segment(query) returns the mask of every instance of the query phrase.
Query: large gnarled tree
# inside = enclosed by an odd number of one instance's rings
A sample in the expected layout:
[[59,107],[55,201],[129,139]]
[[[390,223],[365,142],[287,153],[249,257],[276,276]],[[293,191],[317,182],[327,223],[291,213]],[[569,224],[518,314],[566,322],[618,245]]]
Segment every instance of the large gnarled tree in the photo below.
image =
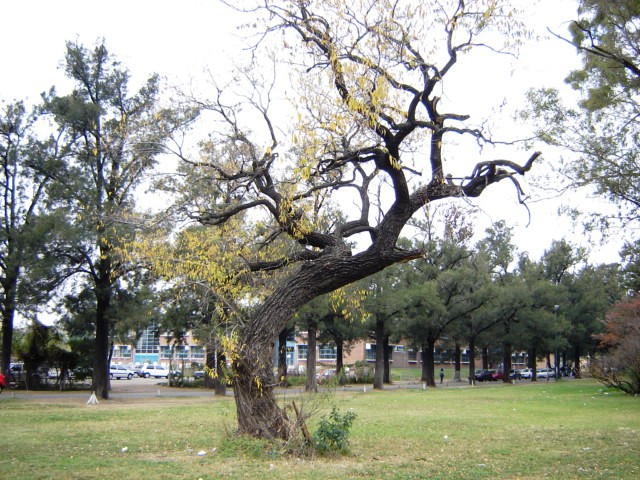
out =
[[[471,136],[480,143],[489,141],[478,128],[467,125],[468,115],[449,111],[442,97],[443,83],[460,58],[476,48],[488,47],[483,39],[505,42],[491,49],[506,49],[511,29],[520,29],[503,1],[468,1],[426,2],[363,0],[354,1],[260,1],[251,12],[257,29],[265,27],[252,53],[255,63],[231,84],[235,88],[244,77],[255,88],[244,95],[242,104],[220,86],[214,99],[200,104],[226,128],[211,133],[197,159],[185,158],[184,183],[199,193],[183,208],[191,218],[210,227],[209,238],[180,236],[175,250],[155,251],[156,265],[166,276],[206,280],[238,322],[230,358],[240,432],[266,438],[290,438],[297,424],[277,403],[272,391],[276,384],[271,358],[275,340],[295,312],[310,300],[375,273],[391,265],[422,257],[422,249],[402,249],[397,242],[408,221],[430,202],[452,197],[475,198],[496,181],[511,180],[520,193],[517,177],[530,170],[538,152],[521,163],[508,160],[469,160],[445,151],[448,136]],[[294,96],[295,112],[274,111],[275,100]],[[257,75],[266,71],[276,72],[282,82],[270,84]],[[345,217],[322,213],[324,206],[338,205]],[[263,69],[259,61],[276,58],[276,68]],[[282,93],[286,67],[293,82]],[[267,48],[276,44],[276,54]]]

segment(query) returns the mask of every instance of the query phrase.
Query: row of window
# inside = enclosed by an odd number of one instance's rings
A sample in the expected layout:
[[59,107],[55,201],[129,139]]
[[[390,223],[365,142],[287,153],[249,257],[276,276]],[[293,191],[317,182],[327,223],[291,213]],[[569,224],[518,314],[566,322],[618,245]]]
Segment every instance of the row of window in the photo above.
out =
[[[396,345],[390,348],[389,357],[393,358],[393,352],[399,352],[406,353],[408,362],[416,362],[420,360],[418,351],[411,349],[407,349],[402,345]],[[336,360],[337,355],[337,351],[335,347],[325,346],[321,346],[319,350],[319,360]],[[436,363],[440,363],[449,361],[453,361],[453,350],[444,350],[436,349],[434,356]],[[376,344],[366,344],[366,361],[375,361],[376,355]],[[298,360],[307,360],[308,356],[308,346],[299,344],[296,345],[298,352]],[[512,354],[512,363],[525,363],[526,359],[526,354],[521,352],[516,352]],[[463,350],[461,356],[461,363],[469,363],[469,351]],[[292,354],[293,350],[290,346],[287,351]]]
[[[205,354],[204,347],[200,346],[178,346],[174,347],[166,346],[161,346],[154,349],[144,349],[142,350],[136,349],[136,353],[141,354],[155,354],[160,353],[160,359],[178,359],[205,360]],[[122,345],[114,347],[113,357],[117,358],[132,358],[133,354],[133,349],[129,346]]]
[[[136,354],[160,354],[160,358],[167,360],[171,358],[189,360],[205,360],[204,346],[160,346],[159,326],[156,322],[149,327],[145,329],[138,342],[135,349]],[[293,362],[294,352],[297,348],[297,360],[308,360],[308,346],[303,344],[294,345],[292,340],[287,347],[288,360]],[[321,345],[319,349],[318,360],[333,361],[337,359],[337,351],[336,347]],[[393,345],[390,349],[390,357],[394,352],[406,352],[408,361],[413,362],[418,361],[418,352],[412,349],[407,349],[402,345]],[[121,345],[114,348],[114,358],[132,358],[132,347],[125,345]],[[444,350],[436,349],[435,356],[436,362],[453,361],[452,350]],[[376,354],[376,344],[366,343],[366,360],[374,362]],[[514,363],[525,362],[525,353],[520,359],[518,353],[514,353]],[[468,353],[465,349],[462,353],[462,363],[468,363],[469,359]]]
[[[336,360],[337,356],[337,349],[334,347],[321,346],[319,350],[319,360]],[[308,356],[308,345],[297,345],[298,355],[298,360],[307,360]]]

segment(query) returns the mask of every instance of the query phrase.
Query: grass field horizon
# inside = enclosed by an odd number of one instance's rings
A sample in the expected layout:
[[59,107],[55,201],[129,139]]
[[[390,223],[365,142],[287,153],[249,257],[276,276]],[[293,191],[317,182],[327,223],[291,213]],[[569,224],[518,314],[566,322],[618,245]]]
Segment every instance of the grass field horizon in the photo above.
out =
[[640,479],[640,400],[606,388],[588,379],[555,382],[523,382],[515,386],[496,384],[491,386],[428,389],[336,390],[328,394],[300,397],[288,392],[279,396],[328,413],[334,405],[342,412],[353,411],[358,415],[350,434],[351,452],[345,456],[307,459],[284,455],[264,448],[264,443],[231,435],[235,425],[235,405],[232,398],[205,397],[111,400],[91,407],[78,399],[34,400],[4,398],[0,404],[0,420],[3,434],[0,461],[0,479],[108,479],[133,478],[180,479],[255,478],[276,479],[297,478],[312,479],[389,478],[477,479],[601,478]]

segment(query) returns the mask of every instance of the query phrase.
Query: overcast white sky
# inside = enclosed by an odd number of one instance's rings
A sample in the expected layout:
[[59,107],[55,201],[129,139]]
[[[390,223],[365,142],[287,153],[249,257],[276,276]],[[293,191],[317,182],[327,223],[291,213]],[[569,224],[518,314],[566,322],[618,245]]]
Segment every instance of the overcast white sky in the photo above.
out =
[[[36,103],[40,93],[55,85],[61,90],[66,81],[59,67],[63,57],[66,40],[77,40],[87,46],[93,45],[98,38],[105,37],[108,48],[137,79],[142,80],[152,73],[164,74],[171,83],[182,84],[201,75],[205,67],[221,68],[237,46],[235,24],[239,19],[229,16],[228,9],[215,0],[112,0],[108,2],[85,0],[14,0],[2,2],[0,16],[3,20],[0,30],[0,43],[3,47],[0,81],[0,100],[26,99]],[[467,90],[469,96],[461,101],[473,115],[486,115],[487,109],[501,104],[504,97],[512,105],[532,86],[560,86],[569,69],[580,65],[571,47],[555,39],[542,39],[524,50],[513,73],[505,61],[494,70],[482,66],[471,73],[477,91]],[[536,260],[554,239],[565,237],[572,241],[585,242],[579,232],[573,232],[569,221],[555,216],[559,199],[531,204],[532,216],[530,226],[528,212],[517,204],[515,193],[505,184],[491,189],[481,203],[486,209],[479,219],[486,223],[504,218],[515,228],[516,242]],[[576,3],[572,0],[541,0],[527,21],[542,34],[546,27],[564,34],[568,21],[575,17]],[[592,262],[616,261],[619,244],[603,248],[595,246]],[[552,163],[558,160],[557,152],[545,151],[545,162]],[[527,159],[530,152],[518,152],[514,159]],[[532,3],[528,0],[518,0],[525,5]]]

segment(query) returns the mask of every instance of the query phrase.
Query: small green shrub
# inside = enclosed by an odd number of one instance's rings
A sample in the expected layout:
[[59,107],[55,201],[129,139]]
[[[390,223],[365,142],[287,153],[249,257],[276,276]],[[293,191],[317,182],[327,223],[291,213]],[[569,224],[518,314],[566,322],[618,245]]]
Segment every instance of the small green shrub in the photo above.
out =
[[287,375],[286,379],[287,381],[287,386],[300,387],[304,387],[306,383],[306,376],[298,375]]
[[330,414],[322,418],[314,435],[314,439],[317,450],[324,454],[335,453],[339,453],[343,454],[348,452],[349,444],[349,437],[350,429],[357,416],[354,412],[348,412],[342,415],[334,406]]

